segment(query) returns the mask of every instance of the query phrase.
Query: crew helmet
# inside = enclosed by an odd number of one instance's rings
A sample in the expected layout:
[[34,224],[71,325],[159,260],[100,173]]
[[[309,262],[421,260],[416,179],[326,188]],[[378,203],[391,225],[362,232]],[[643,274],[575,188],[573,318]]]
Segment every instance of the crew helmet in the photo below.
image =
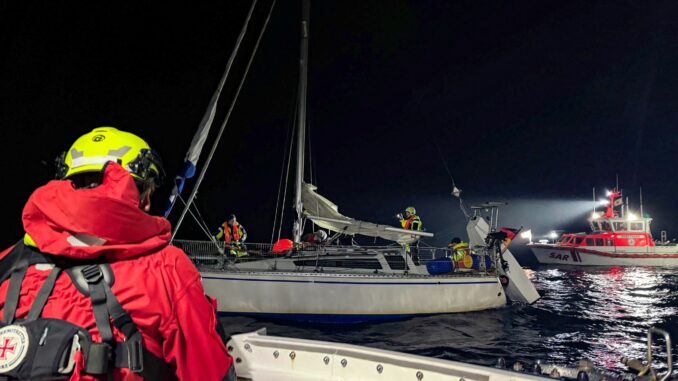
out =
[[57,159],[57,169],[56,178],[61,179],[66,179],[79,174],[101,172],[109,161],[117,162],[137,180],[144,181],[151,179],[159,186],[164,176],[164,171],[160,157],[144,140],[134,134],[119,130],[113,127],[106,126],[96,128],[90,132],[79,137],[67,151],[62,153]]
[[317,238],[321,241],[325,241],[327,238],[327,234],[326,232],[322,230],[319,230],[314,233]]
[[416,213],[416,209],[414,207],[410,206],[405,209],[405,211],[413,215],[417,214]]

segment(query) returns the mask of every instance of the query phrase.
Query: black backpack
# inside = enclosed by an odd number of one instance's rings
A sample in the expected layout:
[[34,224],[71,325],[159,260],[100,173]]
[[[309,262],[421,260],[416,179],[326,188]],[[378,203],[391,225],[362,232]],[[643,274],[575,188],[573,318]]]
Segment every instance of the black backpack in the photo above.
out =
[[[105,262],[82,261],[45,254],[32,247],[25,245],[21,240],[0,263],[0,284],[9,278],[9,282],[0,329],[0,380],[57,380],[70,378],[74,370],[76,353],[80,351],[85,359],[83,373],[93,375],[112,375],[113,368],[127,368],[149,380],[172,380],[177,378],[171,367],[161,359],[148,352],[144,346],[141,334],[129,315],[120,304],[111,289],[115,279],[109,264]],[[40,318],[41,314],[58,278],[62,272],[66,273],[80,292],[91,299],[97,328],[103,342],[94,342],[87,330],[64,320]],[[38,292],[25,320],[14,320],[20,294],[21,285],[29,265],[41,264],[53,268]],[[125,341],[117,342],[113,336],[111,323],[124,335]]]

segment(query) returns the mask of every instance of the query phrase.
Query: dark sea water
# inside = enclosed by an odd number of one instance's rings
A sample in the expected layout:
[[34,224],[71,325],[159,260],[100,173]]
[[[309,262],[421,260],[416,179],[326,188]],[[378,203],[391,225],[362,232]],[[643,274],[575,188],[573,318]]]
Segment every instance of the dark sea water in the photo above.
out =
[[[638,358],[646,356],[647,329],[654,326],[670,331],[673,341],[673,353],[678,352],[678,270],[636,267],[588,268],[579,267],[559,268],[538,265],[526,270],[543,298],[531,306],[511,305],[503,308],[479,312],[427,316],[398,321],[355,325],[314,325],[261,320],[243,317],[227,317],[220,319],[229,333],[250,331],[265,327],[270,335],[343,342],[485,365],[494,365],[499,357],[503,357],[510,366],[515,360],[531,364],[538,360],[565,365],[575,365],[580,359],[589,359],[598,367],[616,371],[625,371],[626,367],[618,361],[623,356]],[[666,370],[666,358],[663,340],[658,340],[656,362],[659,369]]]

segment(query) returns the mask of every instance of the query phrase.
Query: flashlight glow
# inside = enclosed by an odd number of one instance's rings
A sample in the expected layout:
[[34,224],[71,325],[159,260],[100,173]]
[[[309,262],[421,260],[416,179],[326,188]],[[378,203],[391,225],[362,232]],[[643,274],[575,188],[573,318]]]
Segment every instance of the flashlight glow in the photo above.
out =
[[628,213],[628,219],[630,220],[634,220],[638,218],[638,216],[633,213]]
[[555,239],[559,236],[558,235],[555,231],[553,231],[549,233],[549,238],[554,239]]

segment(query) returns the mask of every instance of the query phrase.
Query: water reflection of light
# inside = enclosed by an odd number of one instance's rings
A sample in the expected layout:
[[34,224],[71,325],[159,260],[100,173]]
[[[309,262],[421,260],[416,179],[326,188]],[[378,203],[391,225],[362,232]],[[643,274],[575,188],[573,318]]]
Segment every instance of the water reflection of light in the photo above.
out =
[[554,361],[564,361],[577,357],[590,359],[598,366],[611,368],[623,369],[619,361],[622,356],[635,358],[643,356],[646,350],[646,335],[649,328],[666,323],[668,319],[678,313],[678,306],[674,303],[665,303],[671,298],[673,275],[669,270],[664,269],[624,267],[593,268],[545,269],[539,272],[536,281],[543,298],[537,306],[561,318],[553,321],[563,321],[562,325],[553,329],[560,329],[561,334],[547,338],[548,347],[552,352],[550,359]]

